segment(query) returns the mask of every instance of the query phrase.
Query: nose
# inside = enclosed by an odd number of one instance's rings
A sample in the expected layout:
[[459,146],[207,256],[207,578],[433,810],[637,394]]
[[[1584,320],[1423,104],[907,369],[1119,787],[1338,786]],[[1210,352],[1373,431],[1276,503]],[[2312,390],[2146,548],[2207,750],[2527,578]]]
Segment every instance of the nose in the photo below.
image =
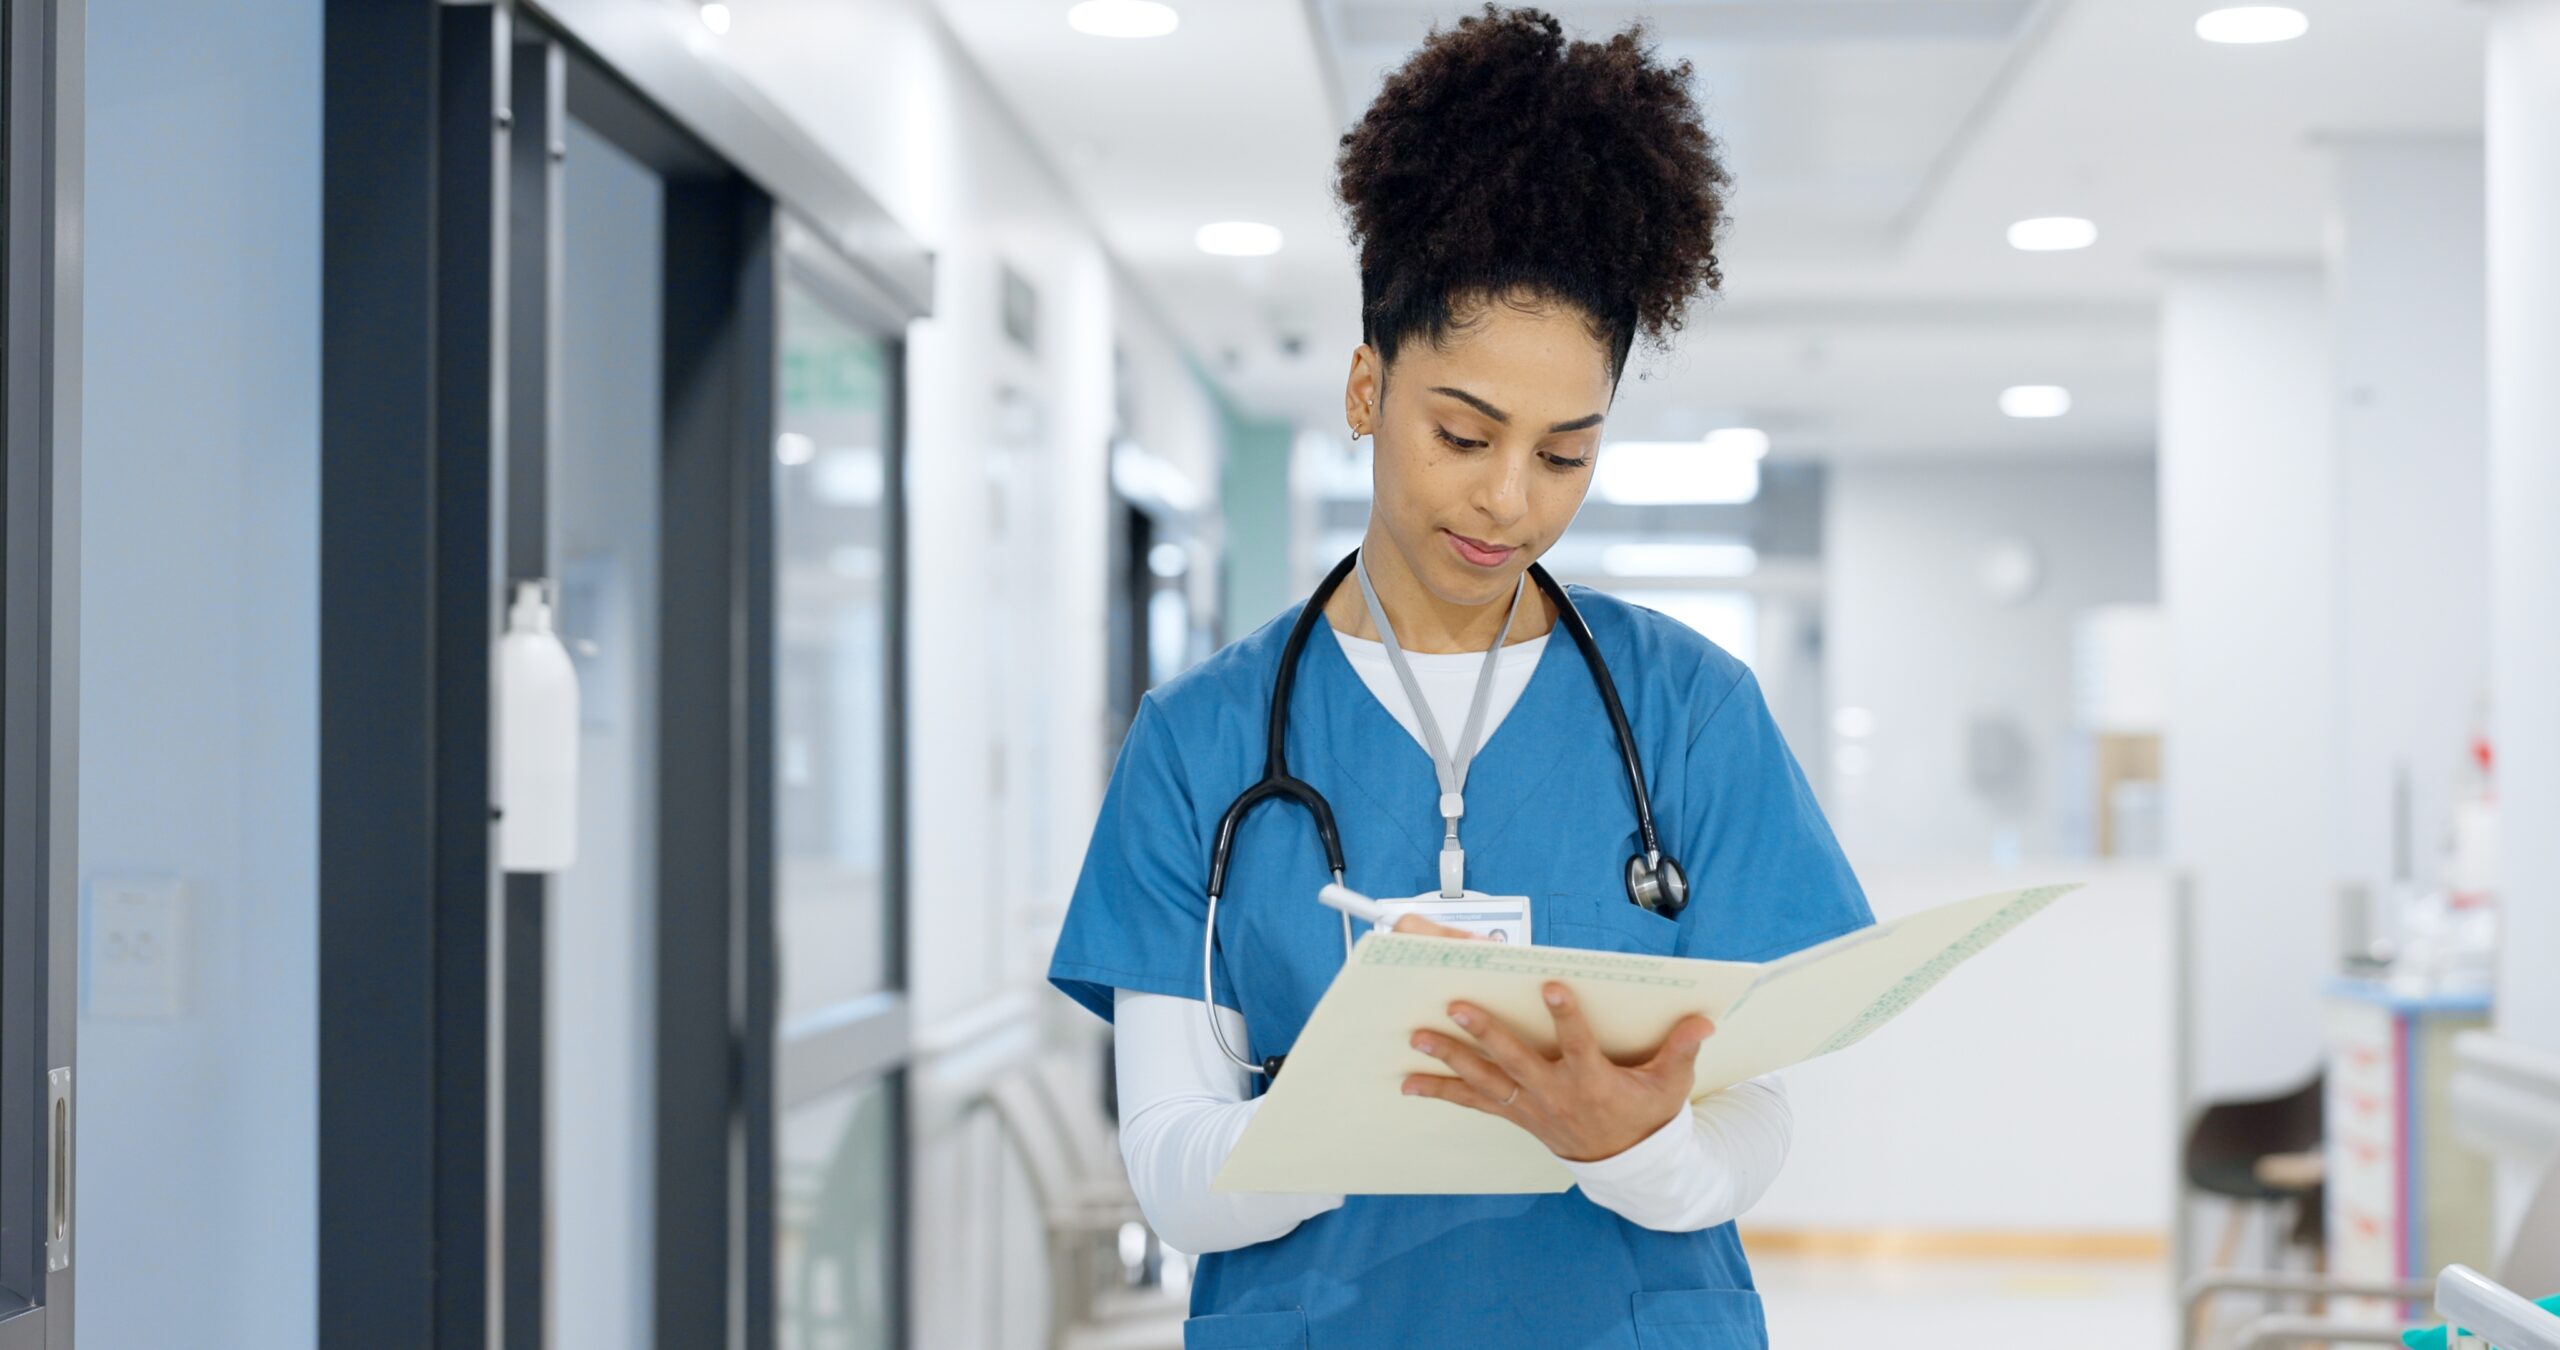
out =
[[1528,462],[1525,454],[1506,454],[1495,456],[1479,495],[1478,506],[1493,524],[1508,527],[1526,514]]

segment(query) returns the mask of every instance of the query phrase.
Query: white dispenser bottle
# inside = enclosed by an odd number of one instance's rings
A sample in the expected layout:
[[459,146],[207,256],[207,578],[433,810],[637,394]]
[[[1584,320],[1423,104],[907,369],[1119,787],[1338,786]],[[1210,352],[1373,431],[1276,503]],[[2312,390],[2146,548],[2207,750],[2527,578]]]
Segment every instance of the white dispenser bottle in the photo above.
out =
[[558,872],[574,864],[578,829],[577,791],[580,723],[577,677],[570,657],[554,631],[552,613],[541,582],[518,581],[499,646],[498,746],[500,759],[498,845],[501,870],[509,872]]

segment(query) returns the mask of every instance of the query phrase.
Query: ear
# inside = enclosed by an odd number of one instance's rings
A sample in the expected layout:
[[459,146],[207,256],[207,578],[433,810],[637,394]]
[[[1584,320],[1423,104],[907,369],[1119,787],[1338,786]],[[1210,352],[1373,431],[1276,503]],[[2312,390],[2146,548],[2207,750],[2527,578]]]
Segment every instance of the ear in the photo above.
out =
[[1354,437],[1374,433],[1378,418],[1377,406],[1383,391],[1383,367],[1375,348],[1364,342],[1354,350],[1346,382],[1345,409],[1347,423]]

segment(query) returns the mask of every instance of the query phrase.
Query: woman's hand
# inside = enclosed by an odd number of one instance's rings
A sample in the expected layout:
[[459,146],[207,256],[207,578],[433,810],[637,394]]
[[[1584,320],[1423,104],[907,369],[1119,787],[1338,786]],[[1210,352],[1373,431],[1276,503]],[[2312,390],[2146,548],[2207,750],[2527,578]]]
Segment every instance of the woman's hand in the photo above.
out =
[[1406,1094],[1433,1096],[1509,1120],[1530,1132],[1560,1158],[1583,1163],[1621,1153],[1688,1109],[1696,1053],[1715,1028],[1704,1015],[1692,1014],[1675,1024],[1658,1047],[1642,1062],[1623,1066],[1602,1055],[1568,987],[1551,980],[1543,990],[1555,1026],[1557,1054],[1540,1054],[1480,1007],[1462,1001],[1450,1004],[1450,1017],[1474,1039],[1480,1050],[1426,1029],[1413,1035],[1412,1046],[1447,1063],[1457,1076],[1410,1074],[1402,1086]]

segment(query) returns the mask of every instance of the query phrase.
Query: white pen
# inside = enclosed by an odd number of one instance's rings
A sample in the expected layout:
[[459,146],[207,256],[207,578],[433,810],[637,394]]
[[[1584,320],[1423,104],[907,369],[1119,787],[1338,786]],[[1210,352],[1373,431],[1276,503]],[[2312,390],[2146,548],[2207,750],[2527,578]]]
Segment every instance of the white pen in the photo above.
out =
[[1320,889],[1318,899],[1323,904],[1381,927],[1388,926],[1390,921],[1384,906],[1372,899],[1337,883],[1328,883]]

